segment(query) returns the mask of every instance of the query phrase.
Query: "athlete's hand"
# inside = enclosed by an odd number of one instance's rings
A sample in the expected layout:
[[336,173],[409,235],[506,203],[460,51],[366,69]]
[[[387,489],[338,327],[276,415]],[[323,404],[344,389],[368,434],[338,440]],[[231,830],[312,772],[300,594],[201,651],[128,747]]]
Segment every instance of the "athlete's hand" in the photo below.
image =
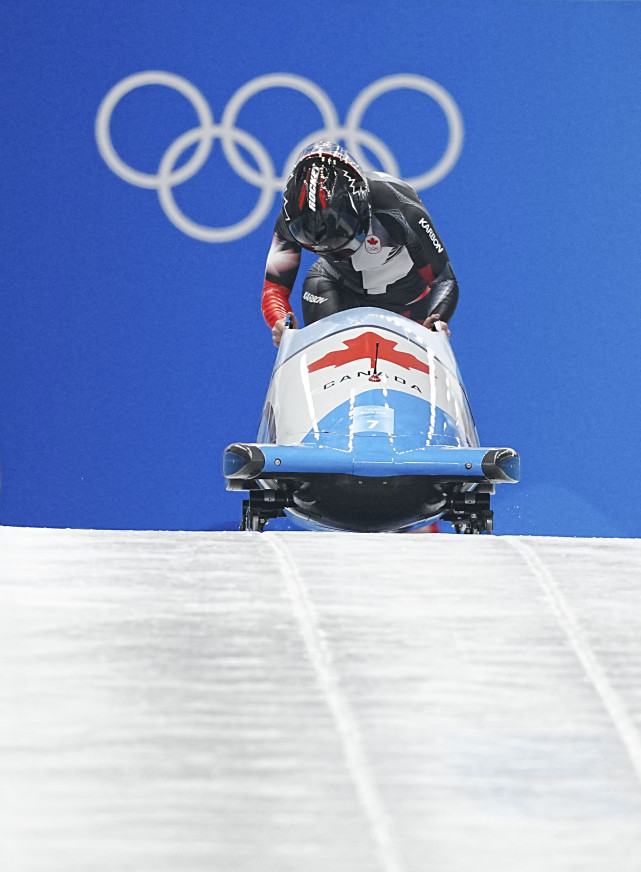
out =
[[[443,321],[438,314],[432,314],[423,322],[423,326],[433,331],[440,331],[445,332],[448,337],[451,335],[447,322]],[[436,327],[437,322],[440,326]]]
[[[272,336],[275,347],[279,347],[283,332],[286,328],[286,318],[282,318],[277,321],[272,329]],[[291,312],[287,314],[290,316],[291,326],[294,330],[298,328],[298,323],[295,314]]]

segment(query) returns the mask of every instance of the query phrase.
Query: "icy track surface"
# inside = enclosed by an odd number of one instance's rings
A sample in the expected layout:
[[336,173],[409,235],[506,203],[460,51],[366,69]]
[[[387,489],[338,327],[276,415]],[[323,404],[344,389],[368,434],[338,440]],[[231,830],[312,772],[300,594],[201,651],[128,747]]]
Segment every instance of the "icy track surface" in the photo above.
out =
[[288,533],[130,533],[3,528],[0,534],[0,867],[4,872],[465,872],[641,872],[641,541],[432,535],[400,536]]

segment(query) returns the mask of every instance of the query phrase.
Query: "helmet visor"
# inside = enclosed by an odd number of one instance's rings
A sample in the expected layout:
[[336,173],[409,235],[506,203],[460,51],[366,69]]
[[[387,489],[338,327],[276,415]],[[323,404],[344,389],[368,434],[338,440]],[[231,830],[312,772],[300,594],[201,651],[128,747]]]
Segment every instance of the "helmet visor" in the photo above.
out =
[[303,247],[316,253],[335,252],[348,247],[354,251],[364,242],[367,230],[359,216],[343,209],[335,210],[330,207],[317,214],[316,220],[311,221],[309,215],[300,216],[290,221],[288,227],[293,238]]

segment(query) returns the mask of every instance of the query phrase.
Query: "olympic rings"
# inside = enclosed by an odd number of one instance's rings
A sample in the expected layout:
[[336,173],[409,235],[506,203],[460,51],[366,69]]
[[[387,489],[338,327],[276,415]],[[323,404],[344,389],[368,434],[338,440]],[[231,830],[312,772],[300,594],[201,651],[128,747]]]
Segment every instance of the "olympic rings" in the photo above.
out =
[[[181,76],[163,71],[146,71],[126,77],[111,89],[100,104],[95,122],[95,136],[100,154],[113,172],[132,185],[156,190],[163,210],[172,223],[189,236],[207,242],[226,242],[242,238],[260,225],[270,210],[276,193],[284,188],[288,174],[302,148],[311,141],[319,139],[344,140],[349,150],[365,169],[373,170],[362,149],[366,147],[375,155],[386,173],[400,177],[398,164],[390,149],[375,135],[359,127],[368,107],[382,94],[402,88],[419,91],[432,98],[445,114],[449,130],[448,144],[444,154],[433,168],[406,181],[418,190],[434,185],[452,169],[461,151],[463,140],[463,123],[459,109],[451,95],[435,81],[416,75],[403,74],[384,77],[372,83],[359,94],[348,111],[344,125],[340,124],[335,107],[328,95],[312,81],[294,74],[269,74],[250,80],[233,95],[224,110],[220,124],[216,124],[206,99],[197,88]],[[122,160],[113,146],[110,129],[113,112],[122,98],[132,91],[146,85],[161,85],[174,89],[192,104],[200,124],[178,137],[165,151],[156,175],[136,170]],[[240,177],[261,190],[258,202],[246,218],[228,227],[206,227],[187,218],[175,203],[172,188],[190,179],[204,166],[216,138],[220,138],[226,159]],[[282,174],[278,175],[268,152],[254,136],[235,126],[239,113],[250,98],[270,88],[289,88],[309,98],[319,111],[323,126],[306,137],[291,150]],[[180,169],[174,168],[181,154],[196,142],[198,147]],[[251,166],[242,157],[237,145],[242,146],[256,162],[258,170]]]

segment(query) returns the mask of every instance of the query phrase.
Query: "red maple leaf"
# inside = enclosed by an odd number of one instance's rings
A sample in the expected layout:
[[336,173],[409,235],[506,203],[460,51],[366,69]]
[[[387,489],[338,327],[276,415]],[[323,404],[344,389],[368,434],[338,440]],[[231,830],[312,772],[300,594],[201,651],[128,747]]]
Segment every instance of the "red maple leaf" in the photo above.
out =
[[379,242],[379,240],[375,237],[373,237],[369,239],[368,238],[367,242],[369,245],[374,246],[378,244]]
[[386,360],[408,370],[415,369],[429,374],[429,365],[408,352],[397,351],[396,347],[398,343],[372,332],[366,332],[355,338],[343,341],[344,348],[330,352],[308,366],[308,372],[314,372],[329,367],[337,367],[353,361],[369,358],[371,362],[371,368],[374,369],[376,357],[376,347],[378,343],[378,361]]

